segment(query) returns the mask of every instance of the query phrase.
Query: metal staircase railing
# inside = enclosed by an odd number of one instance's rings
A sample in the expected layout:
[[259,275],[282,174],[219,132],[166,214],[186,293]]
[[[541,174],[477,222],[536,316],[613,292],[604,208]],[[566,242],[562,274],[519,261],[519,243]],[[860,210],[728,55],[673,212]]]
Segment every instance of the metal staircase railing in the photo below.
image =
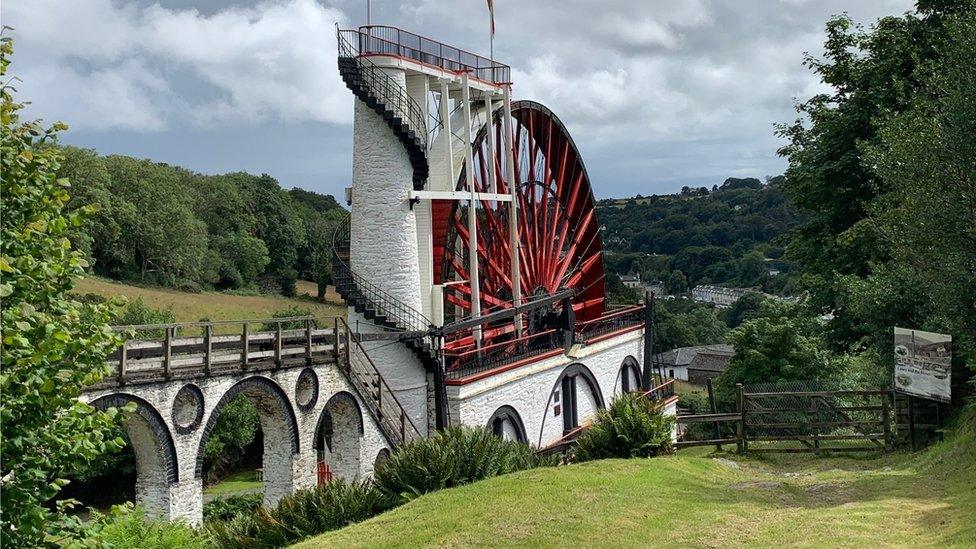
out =
[[346,343],[344,355],[340,361],[340,368],[352,385],[390,443],[395,447],[421,437],[422,435],[385,380],[362,345],[358,335],[351,330],[344,319],[339,318],[337,324],[337,337],[343,337]]
[[384,119],[407,150],[413,170],[413,183],[416,190],[423,189],[429,174],[429,164],[427,156],[428,133],[427,122],[423,110],[415,100],[411,98],[404,87],[366,57],[360,54],[363,35],[359,30],[340,30],[337,25],[338,59],[339,69],[345,83],[355,95]]
[[432,322],[419,311],[404,303],[381,288],[353,271],[349,265],[350,229],[350,216],[347,216],[336,229],[333,236],[332,273],[337,290],[356,310],[367,318],[392,329],[407,332],[420,332],[426,334],[432,326]]

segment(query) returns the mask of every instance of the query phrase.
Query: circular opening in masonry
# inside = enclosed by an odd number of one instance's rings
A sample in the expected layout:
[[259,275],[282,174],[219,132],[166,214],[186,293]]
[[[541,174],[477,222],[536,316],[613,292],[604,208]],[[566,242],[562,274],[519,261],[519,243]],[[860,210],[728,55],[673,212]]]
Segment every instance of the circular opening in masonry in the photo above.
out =
[[172,415],[172,419],[178,433],[183,434],[191,432],[197,428],[201,423],[204,411],[204,401],[202,391],[195,384],[187,384],[179,390],[174,401]]
[[316,403],[318,396],[318,380],[317,376],[313,370],[309,368],[304,368],[300,374],[296,383],[295,394],[296,403],[301,411],[308,411],[312,409]]

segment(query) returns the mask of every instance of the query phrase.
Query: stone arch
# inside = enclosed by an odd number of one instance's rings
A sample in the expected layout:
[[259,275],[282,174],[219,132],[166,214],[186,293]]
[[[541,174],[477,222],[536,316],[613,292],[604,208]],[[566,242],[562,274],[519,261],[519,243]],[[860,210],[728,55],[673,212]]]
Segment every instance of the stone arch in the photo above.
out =
[[292,492],[295,486],[294,456],[300,453],[299,428],[295,412],[285,392],[277,382],[257,375],[239,381],[225,392],[211,412],[201,436],[196,457],[195,478],[202,478],[205,445],[223,407],[239,394],[244,394],[256,407],[263,435],[264,444],[262,465],[263,469],[264,499],[266,505],[273,505],[282,497]]
[[361,468],[361,440],[364,433],[364,418],[358,402],[350,392],[340,391],[332,396],[326,403],[322,410],[314,432],[313,445],[321,459],[325,460],[331,468],[333,475],[348,480],[353,480],[359,476]]
[[135,456],[136,466],[136,503],[145,507],[150,516],[168,516],[169,508],[170,486],[179,482],[178,456],[173,437],[162,415],[146,400],[127,393],[117,393],[104,396],[94,400],[91,405],[101,411],[113,407],[120,408],[134,402],[136,408],[134,413],[126,414],[124,425]]
[[524,443],[528,441],[523,421],[516,409],[508,405],[504,405],[495,410],[487,423],[487,428],[492,430],[494,434],[498,435],[507,440],[514,440]]
[[391,451],[387,448],[381,448],[378,452],[374,460],[374,470],[380,465],[385,462],[389,460],[391,456]]
[[614,391],[615,395],[634,391],[641,388],[641,373],[638,361],[632,356],[626,356],[622,363],[616,379],[616,385]]
[[[556,380],[549,394],[539,436],[539,447],[543,444],[547,421],[550,415],[555,416],[557,409],[562,421],[561,433],[565,434],[580,424],[583,417],[605,407],[603,395],[596,377],[586,366],[580,363],[572,363],[564,369]],[[555,403],[553,398],[558,393],[559,398]]]

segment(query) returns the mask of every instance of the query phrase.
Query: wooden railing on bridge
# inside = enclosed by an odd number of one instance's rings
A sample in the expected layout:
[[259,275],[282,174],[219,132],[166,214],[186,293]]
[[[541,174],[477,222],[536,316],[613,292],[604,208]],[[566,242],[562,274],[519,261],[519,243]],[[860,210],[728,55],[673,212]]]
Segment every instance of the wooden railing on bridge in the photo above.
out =
[[273,369],[336,361],[337,341],[334,327],[319,328],[312,316],[237,321],[223,321],[121,326],[114,328],[126,336],[124,344],[106,359],[114,366],[112,374],[95,387],[158,382],[162,380],[204,377],[209,375]]

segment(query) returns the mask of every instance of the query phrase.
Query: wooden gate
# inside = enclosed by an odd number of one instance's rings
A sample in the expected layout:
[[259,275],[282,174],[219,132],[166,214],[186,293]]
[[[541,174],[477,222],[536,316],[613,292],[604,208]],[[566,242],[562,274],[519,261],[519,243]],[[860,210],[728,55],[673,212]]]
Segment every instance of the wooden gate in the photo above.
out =
[[739,386],[739,408],[741,415],[741,450],[755,452],[860,452],[883,451],[892,448],[892,442],[889,394],[888,388],[871,390],[795,391],[748,391]]

